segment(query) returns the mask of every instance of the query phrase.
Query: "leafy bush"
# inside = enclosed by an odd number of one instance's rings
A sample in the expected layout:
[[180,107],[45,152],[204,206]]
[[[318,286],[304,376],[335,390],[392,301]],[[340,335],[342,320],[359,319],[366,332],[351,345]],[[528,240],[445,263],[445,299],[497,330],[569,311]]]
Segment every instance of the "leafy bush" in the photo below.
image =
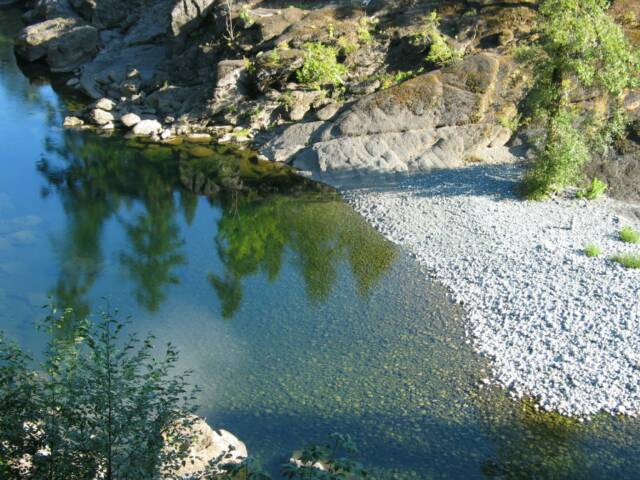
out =
[[[528,121],[544,131],[539,141],[538,158],[531,174],[525,177],[526,186],[525,191],[535,199],[579,181],[584,163],[588,160],[593,149],[605,146],[624,129],[624,119],[620,112],[621,93],[626,89],[638,85],[640,78],[640,56],[630,46],[622,30],[607,13],[608,4],[607,0],[542,0],[539,10],[540,16],[538,38],[535,44],[519,51],[519,59],[531,64],[534,74],[533,87],[528,99]],[[581,91],[588,91],[611,107],[597,118],[587,112],[586,108],[574,109],[572,99]],[[572,161],[569,157],[572,149],[576,153]]]
[[602,250],[597,246],[593,244],[590,244],[585,247],[584,251],[586,256],[589,257],[597,257],[601,255],[602,254]]
[[630,227],[625,227],[620,230],[619,235],[620,240],[626,243],[634,243],[632,244],[640,243],[640,232],[637,231]]
[[598,198],[604,194],[607,188],[607,184],[595,177],[587,188],[582,190],[577,193],[577,197],[586,199],[590,200],[594,200]]
[[612,260],[620,264],[629,269],[640,269],[640,254],[619,254],[612,257]]
[[574,125],[575,116],[568,109],[563,109],[550,119],[548,129],[542,145],[536,145],[537,158],[535,163],[524,176],[524,192],[529,199],[538,200],[543,198],[552,192],[562,191],[566,187],[575,183],[580,179],[583,166],[589,158],[589,151],[582,134]]
[[342,64],[337,61],[338,50],[334,47],[325,45],[317,42],[304,44],[303,49],[305,53],[304,62],[303,66],[297,71],[297,78],[300,83],[314,89],[319,89],[325,85],[331,85],[336,86],[344,84],[342,78],[347,72],[347,68]]
[[41,446],[41,442],[37,434],[29,429],[25,429],[25,425],[31,424],[38,419],[33,416],[36,378],[28,369],[28,364],[31,360],[14,344],[6,340],[0,332],[0,474],[0,478],[19,478],[21,472],[17,460],[35,454]]
[[[30,391],[30,399],[23,404],[37,437],[25,431],[27,441],[37,439],[31,454],[32,474],[33,478],[63,478],[71,480],[93,478],[153,478],[176,471],[180,466],[186,451],[179,446],[190,443],[184,432],[189,430],[184,417],[193,411],[194,391],[185,383],[189,375],[175,376],[171,373],[178,360],[177,352],[171,345],[167,346],[164,357],[158,360],[152,354],[154,349],[153,336],[140,341],[133,335],[123,342],[118,341],[124,325],[105,312],[97,323],[80,322],[72,338],[57,338],[73,313],[69,309],[58,315],[54,309],[44,323],[52,337],[40,369],[44,374],[24,373],[25,362],[15,361],[21,371],[22,389]],[[2,355],[20,359],[17,348],[3,346]],[[173,451],[163,449],[163,435],[170,435],[176,447]],[[0,385],[2,397],[7,394],[6,385]],[[15,421],[25,417],[14,413]]]

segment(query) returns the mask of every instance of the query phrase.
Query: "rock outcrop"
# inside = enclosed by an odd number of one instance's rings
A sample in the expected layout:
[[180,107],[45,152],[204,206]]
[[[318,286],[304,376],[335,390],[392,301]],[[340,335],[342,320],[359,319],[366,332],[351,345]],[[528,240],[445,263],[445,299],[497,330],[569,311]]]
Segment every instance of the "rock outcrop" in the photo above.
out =
[[[511,59],[514,45],[531,36],[536,22],[535,1],[434,2],[429,0],[351,1],[300,8],[279,1],[244,0],[228,3],[218,0],[27,0],[33,7],[25,16],[30,24],[17,39],[16,51],[29,61],[45,60],[53,70],[72,74],[64,82],[96,100],[108,97],[115,104],[109,110],[93,104],[84,112],[72,112],[77,119],[65,123],[70,128],[124,129],[160,141],[197,132],[218,136],[220,142],[253,140],[267,158],[322,174],[350,171],[406,172],[459,167],[472,163],[510,162],[514,159],[506,145],[511,137],[518,104],[523,98],[527,73]],[[440,17],[439,34],[460,59],[444,67],[427,59],[433,46],[425,21],[435,9]],[[304,67],[318,75],[331,66],[310,57],[309,42],[321,49],[340,70],[339,78],[305,81],[300,71]],[[638,8],[629,0],[615,0],[612,9],[632,41],[637,40],[638,24],[623,19]],[[637,92],[630,92],[624,103],[630,117],[637,120],[640,103]]]
[[26,27],[16,41],[17,51],[30,62],[45,58],[52,70],[56,72],[70,72],[91,58],[98,50],[98,30],[77,18],[71,17],[58,17]]
[[394,87],[367,96],[346,107],[333,120],[294,125],[285,130],[261,149],[264,155],[275,161],[290,161],[299,168],[317,173],[357,169],[380,171],[409,171],[459,167],[471,162],[485,162],[490,163],[511,161],[511,155],[505,145],[513,133],[504,126],[517,113],[515,104],[521,96],[521,87],[512,79],[513,65],[509,58],[491,53],[480,53],[450,67],[422,75]]

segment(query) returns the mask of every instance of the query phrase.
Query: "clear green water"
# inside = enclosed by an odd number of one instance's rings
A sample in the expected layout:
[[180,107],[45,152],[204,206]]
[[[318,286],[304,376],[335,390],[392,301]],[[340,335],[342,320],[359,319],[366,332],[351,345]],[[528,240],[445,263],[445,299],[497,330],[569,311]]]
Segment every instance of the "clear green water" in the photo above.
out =
[[194,159],[192,145],[171,149],[60,129],[62,115],[72,104],[63,100],[46,81],[29,81],[15,65],[10,40],[18,28],[17,11],[0,12],[0,327],[34,352],[43,344],[33,327],[50,295],[82,314],[111,304],[133,319],[133,329],[154,332],[161,341],[173,341],[182,352],[182,368],[195,370],[194,379],[202,388],[202,412],[213,425],[236,433],[265,467],[273,470],[298,446],[323,440],[331,431],[353,434],[360,448],[359,459],[373,471],[374,478],[638,478],[640,438],[637,420],[602,417],[586,425],[536,413],[526,404],[512,402],[504,391],[478,388],[486,364],[464,343],[461,313],[406,255],[390,246],[332,193],[268,194],[252,189],[239,193],[225,191],[207,199],[189,192],[184,185],[193,183],[188,171],[201,165],[223,186],[235,183],[239,174],[247,184],[280,185],[291,181],[285,174],[253,163],[248,153],[217,149],[205,160]]

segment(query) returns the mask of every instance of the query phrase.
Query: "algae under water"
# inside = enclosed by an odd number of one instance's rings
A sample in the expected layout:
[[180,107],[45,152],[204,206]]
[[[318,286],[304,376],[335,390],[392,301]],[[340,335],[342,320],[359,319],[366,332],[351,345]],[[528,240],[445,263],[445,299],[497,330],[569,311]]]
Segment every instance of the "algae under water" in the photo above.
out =
[[132,318],[135,331],[155,333],[160,341],[172,341],[181,352],[182,367],[195,370],[194,380],[201,386],[201,412],[214,427],[231,430],[247,444],[250,453],[272,472],[300,445],[322,441],[332,431],[352,434],[360,448],[359,458],[377,478],[637,478],[640,445],[639,421],[602,416],[584,424],[534,410],[529,403],[513,402],[505,391],[479,386],[488,366],[465,344],[462,311],[406,256],[383,239],[333,193],[295,179],[285,170],[255,161],[251,152],[201,145],[161,146],[59,128],[64,114],[75,106],[45,80],[28,79],[16,65],[11,42],[19,27],[19,11],[0,9],[0,173],[0,327],[29,349],[37,351],[44,341],[33,331],[49,295],[82,315],[110,304]]

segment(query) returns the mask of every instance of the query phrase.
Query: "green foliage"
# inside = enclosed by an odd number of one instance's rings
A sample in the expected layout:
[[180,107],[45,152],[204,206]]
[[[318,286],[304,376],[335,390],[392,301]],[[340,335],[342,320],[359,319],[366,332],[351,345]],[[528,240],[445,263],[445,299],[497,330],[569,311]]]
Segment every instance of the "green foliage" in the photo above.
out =
[[[152,336],[140,341],[134,335],[125,340],[120,339],[124,325],[110,314],[104,313],[96,324],[82,322],[71,337],[59,336],[70,310],[59,313],[54,309],[43,324],[51,339],[38,375],[27,370],[25,356],[13,345],[0,341],[0,400],[12,396],[12,404],[3,406],[3,423],[10,423],[9,428],[2,430],[2,435],[11,435],[6,445],[11,449],[7,458],[17,461],[21,449],[28,448],[31,466],[28,476],[22,478],[80,479],[151,478],[170,474],[180,467],[190,440],[186,433],[190,421],[188,416],[193,410],[194,390],[187,386],[188,373],[179,377],[172,375],[178,360],[177,351],[169,344],[163,356],[157,359]],[[174,449],[165,449],[163,436],[171,436]],[[4,478],[16,477],[16,471],[10,471]],[[23,424],[22,438],[15,438]],[[33,427],[24,429],[25,422]]]
[[589,158],[589,151],[582,133],[574,127],[575,115],[567,109],[562,109],[549,119],[548,129],[541,145],[537,145],[537,158],[535,163],[524,176],[523,186],[525,195],[530,199],[535,200],[542,199],[552,192],[562,191],[566,187],[579,181],[582,173],[582,167]]
[[620,230],[619,235],[620,240],[626,243],[631,243],[635,244],[640,243],[640,233],[634,229],[630,227],[625,227]]
[[358,44],[352,41],[346,36],[342,36],[337,39],[337,44],[343,54],[347,55],[354,52],[358,50],[359,46]]
[[[359,463],[351,460],[346,456],[356,452],[355,446],[349,435],[333,434],[329,442],[325,444],[308,446],[301,451],[297,459],[300,466],[290,463],[283,466],[283,476],[288,479],[306,479],[329,480],[351,479],[366,478],[368,474]],[[319,469],[320,464],[324,470]]]
[[318,42],[312,42],[304,45],[303,49],[305,53],[303,66],[297,72],[297,78],[300,83],[311,88],[318,89],[325,85],[329,85],[338,86],[343,84],[342,78],[347,72],[347,68],[337,60],[338,49]]
[[626,268],[631,269],[640,269],[640,254],[619,254],[612,257],[611,259],[617,263],[618,263]]
[[380,80],[382,89],[386,89],[410,79],[415,77],[425,71],[421,68],[416,70],[400,71],[393,73],[386,73],[378,75],[377,78]]
[[514,133],[518,130],[520,122],[520,118],[517,114],[516,116],[503,115],[498,117],[498,121],[501,126],[505,128]]
[[16,460],[35,454],[41,445],[39,437],[32,428],[25,427],[33,424],[38,419],[33,416],[35,396],[35,376],[27,369],[30,359],[14,344],[5,339],[1,331],[0,334],[0,479],[19,478],[21,473]]
[[365,45],[371,43],[373,40],[373,36],[371,32],[372,28],[376,25],[376,21],[373,20],[366,16],[359,19],[358,26],[357,31],[356,31],[359,43]]
[[587,257],[597,257],[601,255],[602,251],[599,246],[592,244],[590,244],[585,247],[584,252]]
[[425,60],[430,63],[439,67],[445,66],[461,58],[461,54],[447,42],[444,36],[439,30],[440,20],[437,12],[433,11],[426,18],[424,28],[419,37],[423,43],[429,43],[429,50]]
[[239,14],[239,18],[243,23],[245,28],[249,28],[254,25],[255,22],[251,14],[251,13],[247,7],[243,7]]
[[590,184],[586,189],[580,190],[577,194],[577,198],[582,198],[590,200],[594,200],[598,198],[603,195],[608,187],[606,183],[602,181],[595,177]]
[[[639,85],[640,57],[629,45],[622,30],[607,13],[608,2],[604,0],[543,0],[540,5],[539,38],[535,45],[519,49],[518,56],[520,60],[531,64],[534,74],[534,84],[528,99],[528,120],[545,131],[538,140],[538,160],[525,180],[528,184],[524,190],[533,198],[540,198],[580,180],[582,167],[596,147],[604,147],[623,132],[625,123],[620,111],[620,96],[626,88]],[[586,90],[606,106],[600,118],[595,118],[573,100],[584,95]],[[572,161],[569,157],[571,150],[576,154]]]

